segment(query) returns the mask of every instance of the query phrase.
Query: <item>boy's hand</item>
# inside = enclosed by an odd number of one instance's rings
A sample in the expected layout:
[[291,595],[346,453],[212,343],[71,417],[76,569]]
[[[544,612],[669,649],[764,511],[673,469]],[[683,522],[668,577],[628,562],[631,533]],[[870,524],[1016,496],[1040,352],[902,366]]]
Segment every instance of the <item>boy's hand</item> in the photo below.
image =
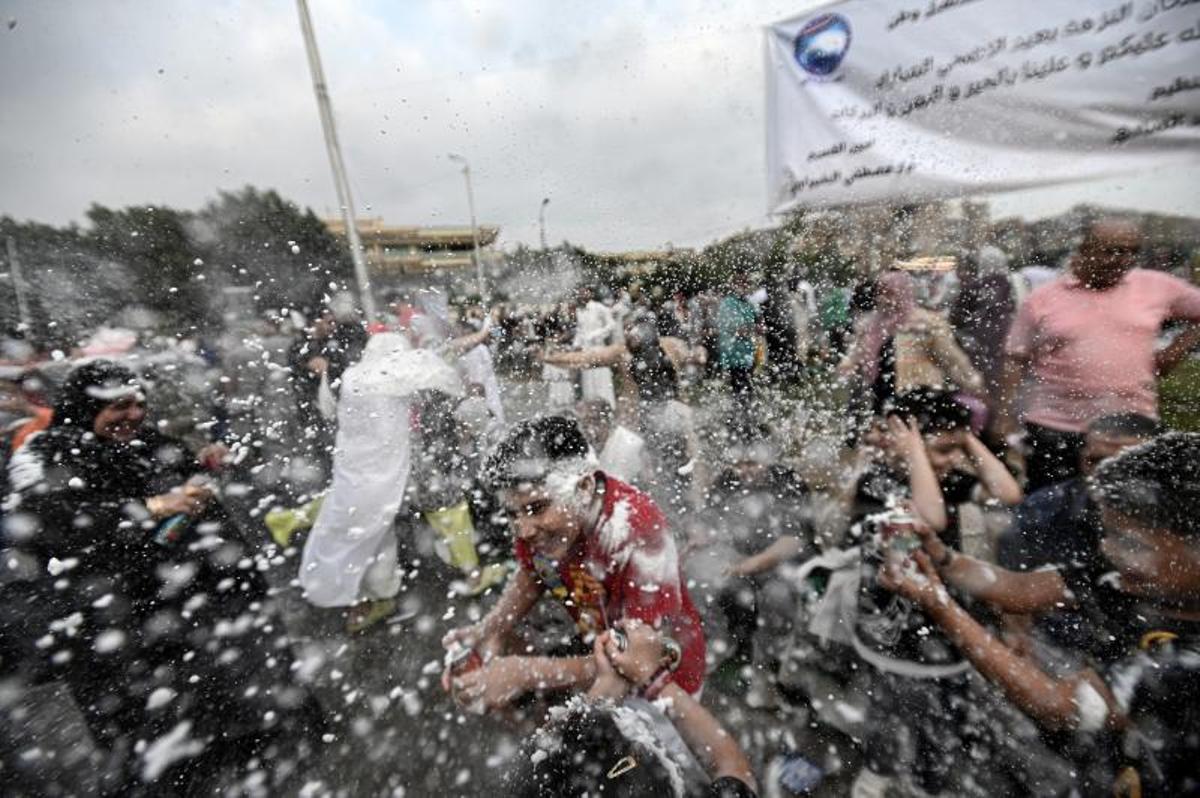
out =
[[911,457],[923,448],[924,442],[916,422],[907,420],[899,416],[893,415],[887,417],[888,440],[890,448],[907,459]]
[[220,471],[228,461],[230,452],[227,446],[220,442],[208,444],[197,453],[197,460],[203,468],[209,471]]
[[918,551],[910,558],[889,563],[879,572],[879,584],[928,610],[940,605],[948,605],[951,600],[939,576],[928,555],[922,551]]
[[[452,629],[443,636],[442,645],[447,651],[458,646],[466,648],[473,648],[478,652],[485,663],[497,657],[502,651],[501,641],[496,637],[484,638],[482,628],[477,624]],[[441,679],[441,685],[447,693],[452,693],[451,677],[448,669],[443,672]]]
[[921,541],[924,552],[928,554],[930,561],[935,567],[941,567],[947,563],[952,553],[950,548],[943,542],[937,532],[924,522],[916,521],[913,525],[913,531]]
[[184,514],[194,517],[201,515],[212,497],[212,492],[200,486],[191,485],[179,486],[165,493],[147,498],[145,504],[151,515],[157,518],[164,518],[180,514]]
[[632,686],[617,672],[606,651],[606,646],[610,639],[610,634],[606,632],[597,636],[593,643],[593,653],[596,666],[596,677],[588,693],[592,698],[606,698],[617,700],[624,698]]
[[617,672],[633,684],[642,685],[651,679],[663,664],[665,649],[661,636],[649,625],[635,619],[628,619],[617,624],[627,638],[627,646],[624,651],[620,651],[611,636],[606,635],[605,651]]
[[459,706],[479,714],[506,706],[519,696],[533,688],[527,681],[528,669],[522,665],[522,657],[507,656],[494,658],[479,668],[451,680],[451,693]]

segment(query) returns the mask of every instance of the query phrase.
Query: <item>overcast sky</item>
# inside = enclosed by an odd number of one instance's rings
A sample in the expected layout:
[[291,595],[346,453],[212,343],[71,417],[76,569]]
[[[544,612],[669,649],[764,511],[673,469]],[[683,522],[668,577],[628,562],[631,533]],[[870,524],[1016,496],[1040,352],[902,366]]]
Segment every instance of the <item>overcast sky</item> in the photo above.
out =
[[[764,162],[762,25],[821,4],[807,0],[582,1],[568,0],[309,0],[360,214],[399,224],[466,224],[467,208],[461,175],[446,153],[459,152],[472,162],[479,221],[501,225],[504,244],[537,242],[537,206],[548,196],[547,235],[599,249],[700,245],[741,228],[767,225]],[[91,201],[113,206],[148,203],[196,209],[219,191],[252,183],[332,216],[336,203],[293,0],[6,0],[0,10],[0,143],[0,214],[58,224],[81,219]],[[1126,180],[1008,195],[995,201],[998,212],[1044,215],[1084,200],[1186,213],[1200,213],[1199,168]]]

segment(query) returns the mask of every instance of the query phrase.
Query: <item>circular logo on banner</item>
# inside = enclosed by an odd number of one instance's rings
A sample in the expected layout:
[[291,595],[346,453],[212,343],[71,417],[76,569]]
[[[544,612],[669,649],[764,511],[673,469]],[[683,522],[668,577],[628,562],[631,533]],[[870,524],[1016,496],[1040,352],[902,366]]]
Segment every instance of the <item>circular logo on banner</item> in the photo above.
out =
[[805,23],[796,36],[794,47],[794,57],[800,67],[810,74],[819,77],[828,77],[839,67],[848,51],[851,41],[851,30],[849,22],[844,16],[834,13],[828,13],[817,16]]

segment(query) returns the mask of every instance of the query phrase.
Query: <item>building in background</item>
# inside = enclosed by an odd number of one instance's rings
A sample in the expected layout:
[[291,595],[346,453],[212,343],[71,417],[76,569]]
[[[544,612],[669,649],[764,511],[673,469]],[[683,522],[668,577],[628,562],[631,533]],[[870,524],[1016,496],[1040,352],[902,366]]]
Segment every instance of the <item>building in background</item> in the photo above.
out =
[[[373,287],[377,297],[392,291],[408,291],[424,288],[438,288],[456,296],[474,295],[476,291],[472,231],[470,226],[423,226],[387,225],[382,218],[358,219],[358,231],[363,244]],[[495,273],[501,256],[494,247],[501,231],[498,226],[482,225],[478,229],[481,259],[485,278],[491,278]],[[345,228],[341,219],[325,219],[324,224],[335,236],[344,237]]]

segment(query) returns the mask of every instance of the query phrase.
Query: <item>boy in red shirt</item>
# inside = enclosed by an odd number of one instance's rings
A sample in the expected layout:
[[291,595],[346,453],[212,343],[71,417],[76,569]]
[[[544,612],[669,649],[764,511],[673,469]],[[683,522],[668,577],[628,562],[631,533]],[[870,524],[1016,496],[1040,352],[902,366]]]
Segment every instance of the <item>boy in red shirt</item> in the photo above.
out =
[[700,619],[681,578],[677,550],[663,513],[645,493],[596,469],[594,457],[576,421],[563,416],[539,417],[516,426],[494,450],[485,466],[485,480],[498,489],[515,531],[514,551],[519,567],[493,609],[475,625],[451,631],[443,640],[446,647],[471,646],[484,658],[483,666],[452,679],[448,672],[443,681],[460,703],[484,710],[502,707],[527,692],[564,689],[586,690],[595,678],[594,657],[503,656],[504,638],[546,592],[564,604],[586,646],[619,620],[634,618],[652,625],[673,642],[665,652],[663,682],[671,681],[693,695],[701,689],[705,667],[705,643]]

